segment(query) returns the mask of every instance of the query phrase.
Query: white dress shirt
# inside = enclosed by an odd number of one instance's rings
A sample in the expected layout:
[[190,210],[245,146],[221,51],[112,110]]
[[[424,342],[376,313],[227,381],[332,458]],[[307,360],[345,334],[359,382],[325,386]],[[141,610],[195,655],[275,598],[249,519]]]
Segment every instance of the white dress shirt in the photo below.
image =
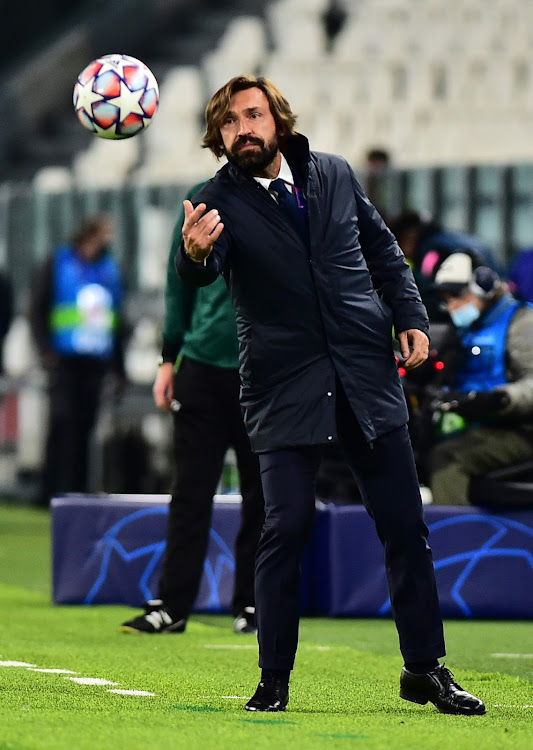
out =
[[281,166],[277,178],[272,178],[254,177],[254,179],[266,189],[273,199],[277,201],[277,199],[273,191],[270,191],[270,185],[273,180],[280,178],[285,182],[287,189],[290,193],[294,193],[294,187],[295,181],[288,163],[283,154],[281,154]]

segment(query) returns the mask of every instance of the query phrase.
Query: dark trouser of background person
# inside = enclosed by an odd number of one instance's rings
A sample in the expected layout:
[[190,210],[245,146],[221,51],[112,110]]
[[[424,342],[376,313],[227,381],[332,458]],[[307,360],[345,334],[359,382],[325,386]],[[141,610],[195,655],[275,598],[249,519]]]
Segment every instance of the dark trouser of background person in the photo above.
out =
[[235,449],[242,498],[240,530],[236,541],[235,556],[235,580],[232,607],[235,617],[247,607],[254,607],[254,568],[257,545],[264,521],[264,504],[257,456],[252,453],[242,418],[239,400],[239,376],[237,370],[227,370],[202,364],[183,357],[174,383],[174,397],[182,407],[174,415],[174,447],[175,477],[168,517],[167,543],[159,586],[159,596],[174,621],[186,619],[190,613],[197,595],[208,545],[213,499],[222,471],[225,455],[229,445]]
[[41,488],[37,500],[39,505],[47,506],[51,498],[59,494],[76,492],[85,493],[88,488],[88,475],[89,441],[97,416],[104,377],[108,368],[107,362],[91,357],[61,357],[55,367],[49,373],[49,383],[48,388],[49,404],[48,428]]
[[[480,427],[465,432],[456,436],[445,439],[433,449],[430,458],[430,487],[435,505],[468,505],[470,479],[483,477],[491,471],[533,459],[533,435],[531,431],[518,428]],[[506,503],[505,493],[502,493],[502,506]]]
[[0,271],[0,375],[4,375],[4,344],[5,338],[10,328],[13,319],[14,311],[14,302],[12,285],[7,273]]
[[[366,508],[373,519],[385,551],[385,563],[392,609],[400,639],[400,649],[406,664],[432,663],[445,654],[444,638],[431,552],[427,544],[428,529],[424,522],[418,482],[407,427],[400,427],[378,438],[370,446],[366,441],[341,386],[337,382],[337,421],[338,435],[350,466],[360,486]],[[274,451],[260,455],[266,514],[265,528],[259,544],[256,569],[256,609],[260,658],[259,665],[264,670],[292,670],[298,638],[300,570],[302,552],[311,532],[315,507],[314,483],[321,449],[310,447],[298,447],[293,449]]]

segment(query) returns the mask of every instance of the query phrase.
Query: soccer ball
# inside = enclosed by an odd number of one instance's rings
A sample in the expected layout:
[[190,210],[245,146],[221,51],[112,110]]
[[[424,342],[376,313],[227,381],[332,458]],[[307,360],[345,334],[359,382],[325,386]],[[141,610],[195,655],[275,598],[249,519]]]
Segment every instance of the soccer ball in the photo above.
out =
[[79,75],[73,91],[73,103],[78,119],[85,128],[100,137],[115,140],[132,137],[148,127],[157,109],[159,100],[159,90],[155,76],[145,64],[133,57],[122,54],[109,54],[92,61]]

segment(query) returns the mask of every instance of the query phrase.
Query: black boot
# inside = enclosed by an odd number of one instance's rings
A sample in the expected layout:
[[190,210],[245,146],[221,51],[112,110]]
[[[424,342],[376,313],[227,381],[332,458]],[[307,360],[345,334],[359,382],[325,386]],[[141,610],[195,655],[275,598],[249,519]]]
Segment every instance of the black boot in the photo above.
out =
[[255,693],[245,706],[245,709],[249,711],[266,711],[271,712],[284,711],[288,702],[289,694],[289,686],[287,680],[280,678],[271,678],[260,681]]
[[486,713],[485,705],[480,699],[468,693],[455,681],[453,673],[443,665],[425,674],[416,674],[403,667],[400,678],[400,698],[423,705],[431,701],[440,712],[451,714],[474,715],[482,715]]

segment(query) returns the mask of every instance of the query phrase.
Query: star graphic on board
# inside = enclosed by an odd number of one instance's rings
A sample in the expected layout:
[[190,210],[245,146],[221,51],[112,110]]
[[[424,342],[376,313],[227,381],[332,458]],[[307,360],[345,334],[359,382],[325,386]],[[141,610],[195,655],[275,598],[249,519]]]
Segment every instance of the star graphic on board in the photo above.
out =
[[92,105],[96,102],[101,101],[105,98],[101,95],[96,93],[92,90],[93,78],[92,78],[85,84],[78,81],[77,85],[78,99],[76,103],[76,110],[85,109],[87,113],[92,113]]
[[130,114],[137,114],[143,116],[144,112],[140,104],[140,100],[144,94],[144,88],[136,91],[131,91],[125,83],[122,80],[120,83],[121,91],[119,96],[107,100],[109,104],[116,106],[120,111],[119,121],[121,121]]

